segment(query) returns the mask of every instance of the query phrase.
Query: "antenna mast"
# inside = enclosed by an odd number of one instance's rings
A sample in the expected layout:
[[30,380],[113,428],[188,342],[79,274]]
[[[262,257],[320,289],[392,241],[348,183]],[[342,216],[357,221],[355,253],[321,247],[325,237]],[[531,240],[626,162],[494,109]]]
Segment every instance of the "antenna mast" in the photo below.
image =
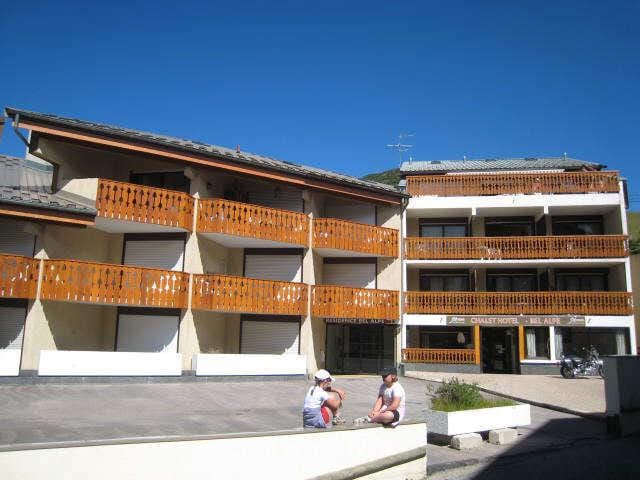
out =
[[[406,152],[414,146],[410,144],[403,144],[403,140],[410,137],[413,137],[413,134],[408,134],[400,133],[398,137],[398,142],[395,144],[387,144],[387,148],[388,147],[392,148],[398,152],[400,159],[400,163],[403,163],[404,159],[402,154]],[[410,159],[411,162],[411,156]]]

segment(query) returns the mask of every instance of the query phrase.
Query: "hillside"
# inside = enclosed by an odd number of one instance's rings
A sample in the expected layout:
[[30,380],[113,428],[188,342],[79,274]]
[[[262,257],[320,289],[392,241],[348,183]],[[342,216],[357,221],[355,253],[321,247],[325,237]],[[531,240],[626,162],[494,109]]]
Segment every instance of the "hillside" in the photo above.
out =
[[399,168],[397,168],[381,172],[368,174],[362,177],[363,180],[375,181],[381,183],[397,187],[401,177]]

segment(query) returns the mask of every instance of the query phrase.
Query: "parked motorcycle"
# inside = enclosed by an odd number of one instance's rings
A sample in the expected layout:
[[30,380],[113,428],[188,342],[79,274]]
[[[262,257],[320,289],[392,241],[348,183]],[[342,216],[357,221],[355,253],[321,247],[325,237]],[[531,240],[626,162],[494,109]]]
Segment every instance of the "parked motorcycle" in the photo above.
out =
[[582,376],[594,376],[598,375],[604,379],[603,362],[599,357],[598,351],[592,346],[589,349],[583,348],[586,353],[584,358],[576,355],[562,355],[560,363],[560,374],[566,379],[574,378],[579,375]]

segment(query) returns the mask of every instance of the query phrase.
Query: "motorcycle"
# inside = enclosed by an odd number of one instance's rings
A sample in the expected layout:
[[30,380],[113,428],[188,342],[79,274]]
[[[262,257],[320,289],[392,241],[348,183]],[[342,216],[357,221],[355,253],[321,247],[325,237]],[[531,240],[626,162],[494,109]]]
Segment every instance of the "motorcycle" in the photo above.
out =
[[579,375],[582,376],[594,376],[598,375],[604,379],[603,362],[599,357],[599,353],[592,345],[589,349],[583,348],[586,353],[585,358],[575,355],[562,355],[560,363],[560,372],[563,378],[568,379],[574,378]]

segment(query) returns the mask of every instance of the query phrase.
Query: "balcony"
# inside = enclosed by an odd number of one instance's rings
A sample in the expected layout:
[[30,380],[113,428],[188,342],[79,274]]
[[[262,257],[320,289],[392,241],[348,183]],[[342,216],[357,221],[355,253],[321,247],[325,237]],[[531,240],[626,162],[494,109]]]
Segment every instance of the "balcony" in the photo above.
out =
[[474,364],[479,363],[475,349],[437,349],[415,348],[402,349],[402,362],[407,363],[433,363],[456,364]]
[[617,193],[619,189],[619,180],[617,171],[610,172],[569,172],[547,173],[507,173],[485,174],[443,175],[411,176],[407,177],[407,192],[413,196],[471,196],[517,194],[569,194],[592,193]]
[[224,246],[232,248],[268,247],[293,247],[308,246],[309,240],[309,218],[301,213],[248,204],[221,199],[205,199],[198,202],[197,228],[198,232]]
[[633,315],[632,294],[625,292],[511,292],[507,293],[497,292],[414,292],[405,293],[405,312],[409,314],[452,314],[459,315],[470,314],[493,315],[538,314],[617,315]]
[[313,247],[321,256],[361,256],[398,257],[398,230],[394,229],[376,226],[331,218],[318,218],[313,220]]
[[27,257],[8,255],[0,255],[0,298],[13,298],[32,299],[36,297],[37,286],[39,267],[39,260]]
[[194,198],[187,194],[182,192],[108,180],[99,179],[97,187],[96,206],[97,211],[96,228],[112,233],[184,232],[192,230],[193,218]]
[[398,291],[346,287],[329,285],[317,285],[312,288],[312,314],[317,317],[351,319],[366,319],[379,320],[385,323],[397,323],[399,316]]
[[511,237],[455,237],[433,238],[429,237],[409,238],[405,239],[405,258],[412,260],[487,260],[534,259],[620,258],[629,256],[627,236],[621,235],[585,235],[583,236],[533,236]]
[[221,275],[209,275],[197,274],[193,276],[192,309],[217,311],[221,312],[281,315],[307,315],[308,286],[300,283],[252,279],[244,277]]
[[126,306],[177,308],[186,308],[188,292],[188,273],[130,266],[105,264],[70,260],[45,260],[41,291],[41,300],[48,300]]

